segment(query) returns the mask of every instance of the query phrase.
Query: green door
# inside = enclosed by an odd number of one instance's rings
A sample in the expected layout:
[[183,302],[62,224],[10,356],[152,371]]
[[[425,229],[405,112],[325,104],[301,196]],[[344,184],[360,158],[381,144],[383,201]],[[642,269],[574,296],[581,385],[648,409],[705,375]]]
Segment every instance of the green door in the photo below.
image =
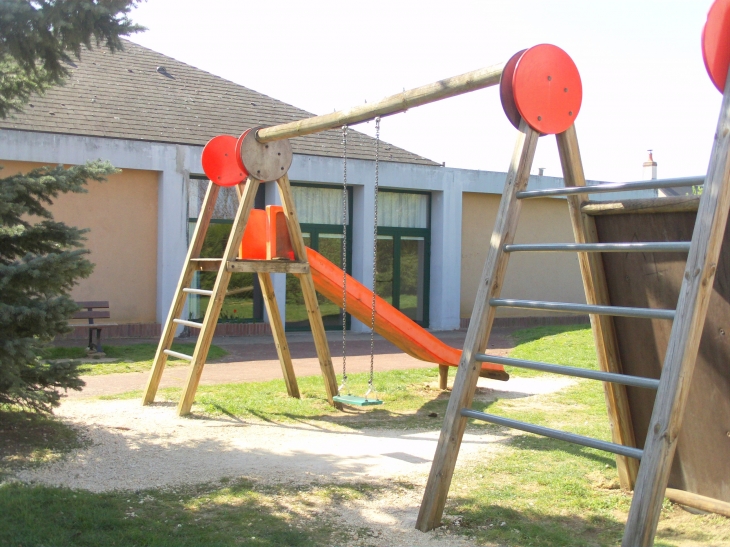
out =
[[[305,245],[320,253],[328,260],[340,268],[342,263],[342,188],[330,186],[306,185],[293,183],[292,187]],[[294,275],[287,275],[285,330],[292,331],[302,330],[309,331],[310,327],[299,280]],[[337,330],[342,328],[342,313],[339,305],[328,300],[318,294],[318,301],[324,324],[326,330]],[[350,275],[352,264],[352,227],[351,223],[352,191],[348,189],[347,201],[348,209],[346,217],[347,227],[346,250],[346,270]],[[346,327],[350,327],[350,314],[346,318]]]
[[398,192],[389,190],[380,192],[379,201],[376,286],[377,294],[418,324],[427,328],[429,322],[430,238],[430,193]]

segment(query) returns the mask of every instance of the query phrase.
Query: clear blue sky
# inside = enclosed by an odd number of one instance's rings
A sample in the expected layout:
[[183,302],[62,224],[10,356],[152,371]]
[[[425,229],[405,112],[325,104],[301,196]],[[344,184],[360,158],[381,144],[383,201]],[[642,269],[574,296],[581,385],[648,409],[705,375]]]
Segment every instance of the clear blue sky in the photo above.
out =
[[[661,178],[705,174],[722,97],[707,77],[701,57],[700,36],[711,0],[588,0],[468,0],[428,1],[370,0],[366,2],[341,0],[282,1],[218,0],[148,0],[133,12],[133,19],[150,30],[132,38],[136,43],[319,115],[380,99],[387,95],[507,60],[515,51],[541,43],[552,43],[568,51],[580,70],[584,92],[583,105],[576,125],[588,179],[619,181],[640,179],[647,149],[653,149]],[[382,139],[452,167],[506,171],[516,134],[502,112],[496,87],[414,109],[382,120]],[[545,166],[547,175],[561,176],[554,137],[543,137],[538,146],[535,168]],[[372,123],[355,127],[372,134]]]

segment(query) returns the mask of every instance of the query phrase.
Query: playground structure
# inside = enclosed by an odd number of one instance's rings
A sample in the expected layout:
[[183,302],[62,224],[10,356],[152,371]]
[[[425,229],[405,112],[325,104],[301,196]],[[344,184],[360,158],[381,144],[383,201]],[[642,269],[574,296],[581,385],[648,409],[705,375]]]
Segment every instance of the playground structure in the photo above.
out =
[[[277,126],[246,131],[240,138],[219,137],[210,142],[202,159],[212,182],[204,200],[175,298],[156,355],[143,403],[152,403],[168,354],[191,361],[189,378],[178,407],[179,414],[189,413],[232,271],[258,272],[289,395],[299,396],[270,278],[272,272],[292,273],[299,276],[330,404],[338,390],[314,290],[339,303],[343,271],[304,247],[287,175],[292,153],[287,139],[385,116],[459,94],[499,84],[503,108],[518,133],[471,320],[416,527],[426,531],[439,526],[467,421],[470,417],[615,453],[622,488],[635,488],[622,546],[652,545],[668,481],[685,490],[674,489],[669,494],[682,503],[724,511],[729,490],[726,447],[707,462],[703,443],[716,443],[717,426],[682,443],[680,434],[686,409],[709,404],[691,395],[691,384],[716,274],[720,268],[719,260],[730,207],[730,86],[726,86],[730,53],[730,1],[719,0],[712,6],[703,35],[703,53],[709,74],[724,96],[717,131],[690,241],[664,238],[630,242],[601,240],[595,205],[585,195],[592,193],[686,186],[698,181],[683,179],[586,186],[574,122],[581,107],[582,90],[579,72],[566,52],[546,43],[517,53],[506,63],[405,92],[373,104]],[[588,438],[470,410],[478,378],[485,368],[498,375],[505,364],[603,381],[613,442]],[[514,307],[590,314],[600,372],[484,355],[497,307]],[[587,305],[499,298],[510,253],[529,252],[578,252]],[[646,289],[644,294],[663,295],[646,303],[661,304],[666,308],[639,308],[634,302],[620,303],[609,260],[604,261],[603,253],[664,256],[669,253],[688,254],[680,276]],[[576,243],[513,245],[522,199],[566,195]],[[293,259],[279,260],[282,232],[272,233],[278,211],[270,209],[264,220],[268,253],[265,259],[236,258],[252,218],[253,197],[261,181],[277,180],[291,249],[283,254]],[[616,317],[673,323],[666,342],[661,372],[633,365],[630,353],[622,349],[626,332]],[[222,259],[199,259],[201,245],[219,189],[218,184],[236,185],[241,200]],[[378,300],[377,332],[395,338],[406,353],[444,365],[453,364],[455,353],[432,345],[434,341],[406,326],[401,330],[397,312]],[[539,136],[556,135],[566,188],[527,192],[526,187]],[[719,482],[719,487],[708,493],[692,473],[669,479],[678,445],[688,446],[687,455],[681,449],[676,464],[691,470],[712,464],[718,473],[702,480]],[[203,324],[178,319],[187,293],[211,296]],[[201,329],[193,356],[174,353],[169,348],[178,325]],[[696,369],[704,384],[721,379],[719,386],[727,386],[728,370],[722,370],[708,351],[709,368],[701,364]],[[352,306],[346,310],[359,318],[373,294],[350,279]],[[219,272],[212,291],[187,288],[196,269]],[[729,399],[727,390],[718,393],[718,407],[697,414],[699,420],[718,420]],[[673,282],[678,301],[674,310],[666,284]],[[651,388],[657,392],[650,412],[645,394]],[[645,437],[643,449],[637,448],[637,438]]]

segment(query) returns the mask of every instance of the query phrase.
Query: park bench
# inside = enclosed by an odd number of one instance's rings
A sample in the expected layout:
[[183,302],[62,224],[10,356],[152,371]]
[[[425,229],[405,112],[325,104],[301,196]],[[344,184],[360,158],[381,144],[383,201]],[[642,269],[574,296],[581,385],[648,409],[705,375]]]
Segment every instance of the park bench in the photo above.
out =
[[[105,323],[99,324],[94,322],[95,319],[110,319],[109,301],[77,301],[76,303],[81,309],[73,315],[72,319],[79,320],[88,319],[88,332],[89,336],[88,349],[102,354],[102,349],[100,341],[102,329],[109,327],[116,326],[116,323]],[[96,343],[94,346],[92,338],[94,330],[96,333]]]

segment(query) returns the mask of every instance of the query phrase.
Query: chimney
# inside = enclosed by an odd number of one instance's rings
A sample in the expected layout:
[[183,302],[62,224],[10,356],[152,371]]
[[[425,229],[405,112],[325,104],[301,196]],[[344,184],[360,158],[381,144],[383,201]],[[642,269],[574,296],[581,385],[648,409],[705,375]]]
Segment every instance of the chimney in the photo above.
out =
[[538,167],[538,176],[540,176],[540,177],[544,175],[545,168],[544,167],[540,167],[539,169]]
[[643,163],[643,180],[657,180],[657,164],[653,158],[653,150],[648,150],[649,156],[648,161]]

